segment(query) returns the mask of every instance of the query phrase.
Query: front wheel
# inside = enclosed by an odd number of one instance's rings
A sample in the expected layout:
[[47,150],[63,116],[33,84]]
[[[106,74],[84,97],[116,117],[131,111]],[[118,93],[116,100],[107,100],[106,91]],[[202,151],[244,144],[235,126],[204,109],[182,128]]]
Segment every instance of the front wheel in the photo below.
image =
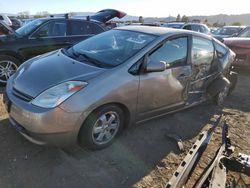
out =
[[10,77],[11,76],[15,73],[17,69],[20,64],[20,61],[17,59],[11,56],[5,55],[0,55],[0,85],[5,86],[7,82],[7,81]]
[[102,149],[112,144],[116,136],[120,133],[124,126],[124,115],[123,111],[120,107],[113,105],[108,105],[110,106],[106,106],[102,107],[91,114],[83,125],[79,133],[79,141],[81,145],[85,146],[90,149],[97,150]]

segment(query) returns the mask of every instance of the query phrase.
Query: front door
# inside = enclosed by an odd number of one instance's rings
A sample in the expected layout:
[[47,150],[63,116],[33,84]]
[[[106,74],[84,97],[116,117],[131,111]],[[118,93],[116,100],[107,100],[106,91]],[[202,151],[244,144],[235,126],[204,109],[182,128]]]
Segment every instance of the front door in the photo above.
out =
[[30,36],[28,40],[29,45],[25,45],[28,47],[22,49],[22,55],[28,58],[26,59],[48,52],[65,47],[69,45],[67,33],[67,20],[54,20],[45,24]]
[[138,105],[137,109],[138,115],[138,120],[144,119],[149,117],[158,115],[174,109],[184,105],[187,98],[188,86],[189,81],[190,83],[191,71],[191,66],[187,63],[189,51],[188,50],[188,36],[180,36],[169,39],[154,51],[148,55],[147,66],[155,63],[160,61],[164,61],[167,66],[166,70],[161,72],[142,73],[140,76],[140,82],[138,98]]

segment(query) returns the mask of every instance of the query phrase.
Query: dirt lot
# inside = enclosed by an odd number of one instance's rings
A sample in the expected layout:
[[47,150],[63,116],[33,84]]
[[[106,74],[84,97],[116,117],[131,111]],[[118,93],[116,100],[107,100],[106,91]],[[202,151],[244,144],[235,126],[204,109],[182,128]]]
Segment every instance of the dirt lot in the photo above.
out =
[[[20,136],[10,125],[7,119],[8,118],[1,102],[0,105],[0,187],[24,187],[28,188],[45,187],[70,187],[99,188],[136,187],[140,188],[145,187],[164,187],[189,149],[195,141],[200,132],[209,128],[209,120],[217,115],[218,108],[211,104],[206,104],[187,110],[170,115],[163,118],[148,122],[127,131],[110,147],[104,150],[92,152],[76,146],[64,149],[43,147],[30,143]],[[242,72],[239,81],[237,88],[228,99],[223,110],[227,113],[230,124],[229,132],[232,143],[236,148],[236,153],[241,152],[250,155],[250,73]],[[214,153],[219,147],[221,129],[219,127],[215,132],[214,136],[201,161],[195,170],[191,180],[188,183],[188,187],[192,187],[195,180],[213,157]],[[238,182],[237,187],[250,187],[250,177],[242,176],[240,174],[229,172],[229,182]],[[165,136],[168,132],[180,135],[184,141],[185,153],[180,153],[175,142]],[[0,95],[0,100],[2,99],[2,95]]]

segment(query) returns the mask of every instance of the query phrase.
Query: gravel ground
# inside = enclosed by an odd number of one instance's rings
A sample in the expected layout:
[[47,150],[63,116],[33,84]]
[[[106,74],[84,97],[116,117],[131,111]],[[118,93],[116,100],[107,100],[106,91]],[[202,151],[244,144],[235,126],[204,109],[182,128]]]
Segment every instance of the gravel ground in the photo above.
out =
[[[45,187],[86,187],[116,188],[119,187],[135,187],[139,188],[146,187],[164,187],[194,142],[201,131],[206,130],[210,127],[209,121],[217,117],[218,108],[211,104],[205,104],[155,120],[142,124],[124,132],[120,138],[110,147],[101,151],[89,151],[77,146],[73,146],[68,148],[53,148],[37,146],[27,141],[16,132],[10,125],[7,119],[7,115],[2,103],[0,103],[0,187],[24,187],[28,188]],[[227,100],[223,111],[226,113],[229,120],[229,133],[232,143],[236,148],[235,153],[241,152],[250,155],[250,82],[250,73],[244,72],[240,76],[239,83],[236,89]],[[210,144],[202,156],[201,160],[187,184],[187,187],[191,187],[204,169],[211,160],[219,146],[221,135],[221,128],[217,127]],[[238,185],[233,187],[250,187],[250,178],[238,173],[228,172],[228,185],[235,181]],[[167,133],[177,134],[182,138],[185,150],[183,153],[179,151],[174,141],[166,137]],[[0,93],[0,101],[3,97]]]

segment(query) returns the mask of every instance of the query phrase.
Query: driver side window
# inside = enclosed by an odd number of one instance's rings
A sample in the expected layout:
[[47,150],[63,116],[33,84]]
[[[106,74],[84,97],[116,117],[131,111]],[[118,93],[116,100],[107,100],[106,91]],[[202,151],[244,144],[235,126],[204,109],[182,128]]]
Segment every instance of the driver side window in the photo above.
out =
[[38,37],[42,38],[51,37],[61,37],[66,36],[67,27],[66,25],[66,21],[62,21],[64,20],[60,21],[53,21],[46,24],[39,29],[39,30],[32,36],[36,38]]
[[174,67],[178,66],[185,65],[187,61],[187,55],[188,49],[187,51],[188,42],[188,38],[186,37],[180,37],[182,38],[177,38],[170,40],[169,40],[166,42],[159,48],[151,54],[150,55],[148,60],[149,64],[156,62],[164,61],[165,62],[170,66],[168,67]]

